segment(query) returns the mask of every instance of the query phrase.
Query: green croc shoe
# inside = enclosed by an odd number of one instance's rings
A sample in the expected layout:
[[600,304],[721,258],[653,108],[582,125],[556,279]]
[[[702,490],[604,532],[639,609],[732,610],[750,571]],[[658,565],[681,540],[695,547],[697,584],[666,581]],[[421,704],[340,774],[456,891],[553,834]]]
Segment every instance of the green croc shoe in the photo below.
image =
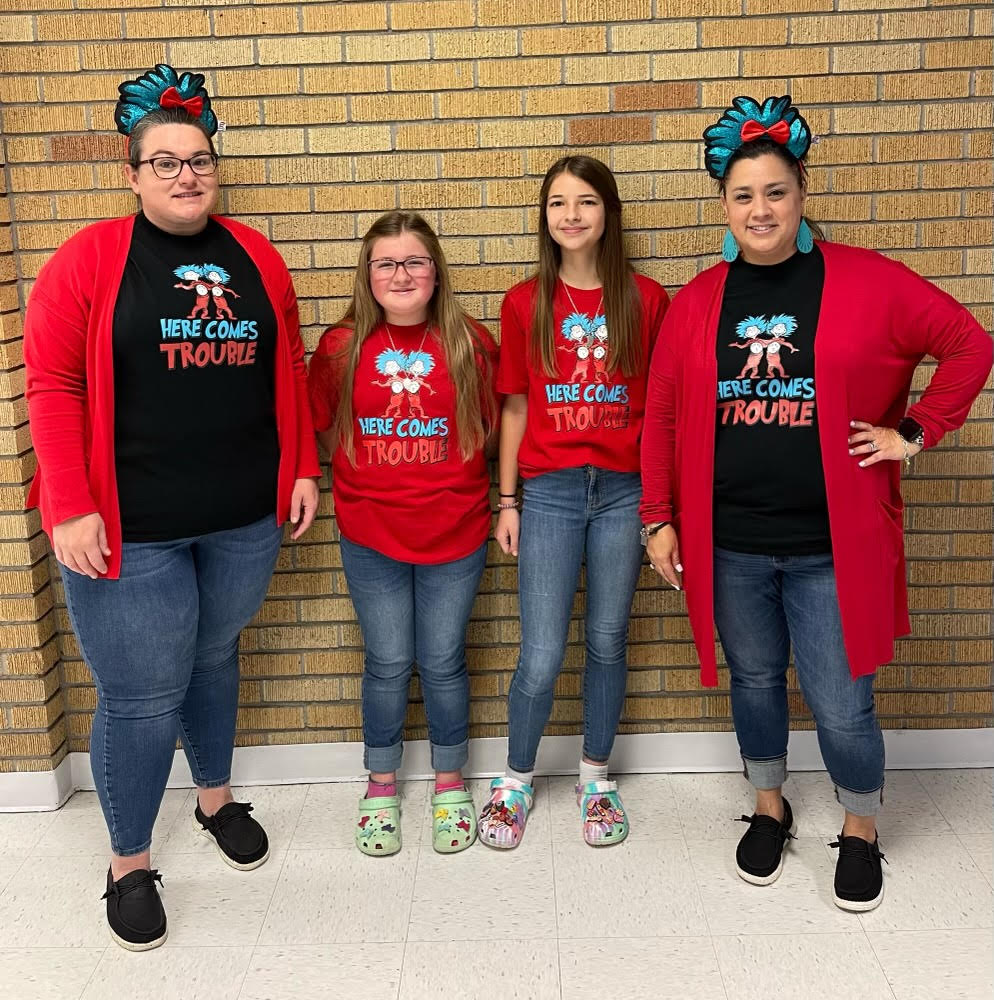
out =
[[477,834],[477,822],[471,793],[465,789],[456,789],[432,795],[431,801],[433,824],[433,848],[438,853],[454,853],[464,850],[473,844]]
[[359,802],[358,820],[355,833],[356,845],[361,852],[370,856],[387,856],[399,852],[401,848],[400,813],[400,796],[383,796],[385,797],[361,798]]

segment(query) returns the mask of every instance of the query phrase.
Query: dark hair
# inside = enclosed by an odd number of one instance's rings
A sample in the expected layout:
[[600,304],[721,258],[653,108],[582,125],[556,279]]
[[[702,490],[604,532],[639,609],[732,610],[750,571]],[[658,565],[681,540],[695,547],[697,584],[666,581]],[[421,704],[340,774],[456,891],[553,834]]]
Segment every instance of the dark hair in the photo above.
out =
[[161,125],[177,124],[193,126],[201,132],[206,140],[211,153],[216,156],[216,150],[211,137],[201,120],[193,116],[183,108],[160,108],[145,115],[135,124],[129,136],[127,153],[130,166],[136,170],[142,158],[142,144],[145,133],[154,127]]
[[[765,155],[773,155],[780,159],[794,174],[802,191],[807,191],[807,175],[804,169],[803,162],[795,158],[784,146],[769,138],[764,137],[742,144],[729,158],[723,176],[718,182],[719,192],[724,193],[728,176],[736,163],[744,159],[757,159]],[[806,216],[803,216],[816,239],[825,240],[823,231],[818,223]]]
[[549,232],[546,210],[550,190],[556,178],[566,172],[591,186],[603,201],[605,212],[604,230],[598,246],[597,269],[603,288],[604,309],[612,346],[608,368],[612,372],[619,369],[626,377],[638,373],[645,361],[640,336],[641,308],[632,268],[625,249],[622,222],[622,205],[613,173],[602,161],[586,155],[573,155],[560,158],[547,171],[539,193],[537,292],[532,316],[530,354],[532,365],[552,376],[557,370],[553,328],[552,304],[562,255],[560,248]]

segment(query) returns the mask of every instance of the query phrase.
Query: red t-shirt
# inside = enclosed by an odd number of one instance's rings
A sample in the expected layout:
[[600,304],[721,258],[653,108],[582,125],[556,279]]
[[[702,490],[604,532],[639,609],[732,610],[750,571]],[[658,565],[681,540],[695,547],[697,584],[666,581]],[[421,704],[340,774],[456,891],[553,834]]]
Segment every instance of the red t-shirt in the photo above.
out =
[[[355,376],[353,396],[355,466],[339,446],[332,455],[332,488],[339,528],[344,537],[401,562],[436,564],[465,558],[487,540],[490,532],[489,473],[483,449],[478,449],[468,462],[462,458],[455,418],[456,396],[441,343],[425,324],[402,326],[378,326],[364,342]],[[337,356],[353,335],[349,328],[329,328],[323,335],[309,365],[308,385],[315,430],[327,430],[332,426],[339,401],[344,359]],[[484,377],[494,378],[497,349],[487,329],[475,325],[485,357],[477,356]]]
[[558,377],[551,378],[530,363],[529,348],[532,306],[538,281],[534,278],[512,287],[505,296],[501,311],[501,335],[498,389],[502,394],[527,394],[528,420],[518,455],[519,473],[525,478],[565,468],[589,465],[621,472],[639,471],[639,444],[645,405],[647,372],[654,343],[670,299],[657,281],[638,274],[634,275],[642,306],[641,328],[643,368],[634,376],[608,372],[610,341],[603,314],[602,289],[580,289],[557,282],[553,310]]

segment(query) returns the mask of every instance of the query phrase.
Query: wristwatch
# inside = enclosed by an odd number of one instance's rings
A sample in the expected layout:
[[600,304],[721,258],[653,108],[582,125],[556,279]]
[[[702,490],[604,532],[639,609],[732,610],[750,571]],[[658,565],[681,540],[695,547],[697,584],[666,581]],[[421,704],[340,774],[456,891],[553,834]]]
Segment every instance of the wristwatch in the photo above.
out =
[[660,530],[671,523],[670,521],[661,521],[663,522],[650,523],[642,526],[640,533],[640,538],[642,546],[647,546],[648,540]]
[[908,417],[904,417],[899,423],[897,430],[902,439],[909,444],[915,444],[922,448],[924,447],[924,430],[922,426],[912,418]]

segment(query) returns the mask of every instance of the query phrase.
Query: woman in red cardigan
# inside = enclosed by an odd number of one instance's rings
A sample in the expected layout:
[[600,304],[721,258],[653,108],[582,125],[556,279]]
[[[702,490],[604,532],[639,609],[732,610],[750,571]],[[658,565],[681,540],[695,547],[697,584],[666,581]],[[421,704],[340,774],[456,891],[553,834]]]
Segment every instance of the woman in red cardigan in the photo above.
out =
[[152,832],[179,735],[198,789],[195,824],[233,868],[259,867],[269,856],[268,839],[246,803],[234,802],[229,784],[238,697],[238,638],[266,595],[288,516],[302,535],[316,511],[318,464],[308,403],[296,303],[290,276],[277,251],[255,230],[210,214],[218,194],[217,157],[211,138],[218,126],[200,76],[162,65],[123,85],[114,118],[127,139],[126,179],[139,199],[138,215],[90,225],[62,246],[42,270],[29,298],[24,340],[31,433],[39,465],[28,503],[39,508],[61,570],[71,624],[96,683],[98,699],[89,746],[93,776],[110,834],[112,853],[105,896],[112,937],[130,951],[154,949],[166,938],[166,920],[149,863]]
[[[757,885],[771,884],[780,875],[784,845],[797,829],[781,787],[787,775],[788,709],[785,680],[791,646],[800,688],[814,716],[820,747],[844,814],[834,886],[836,905],[861,912],[876,907],[884,896],[875,821],[884,779],[884,745],[874,709],[873,673],[893,656],[893,639],[909,632],[901,519],[900,466],[962,424],[991,367],[991,340],[965,308],[924,279],[879,253],[821,241],[803,215],[807,186],[803,161],[811,141],[808,126],[786,96],[759,102],[741,96],[705,134],[707,170],[716,178],[728,223],[722,262],[700,274],[675,297],[654,352],[642,443],[643,517],[650,563],[674,588],[684,587],[704,685],[716,685],[715,625],[730,669],[733,718],[747,777],[756,790],[756,808],[735,855],[739,876]],[[920,401],[906,408],[913,373],[926,354],[939,364]]]

